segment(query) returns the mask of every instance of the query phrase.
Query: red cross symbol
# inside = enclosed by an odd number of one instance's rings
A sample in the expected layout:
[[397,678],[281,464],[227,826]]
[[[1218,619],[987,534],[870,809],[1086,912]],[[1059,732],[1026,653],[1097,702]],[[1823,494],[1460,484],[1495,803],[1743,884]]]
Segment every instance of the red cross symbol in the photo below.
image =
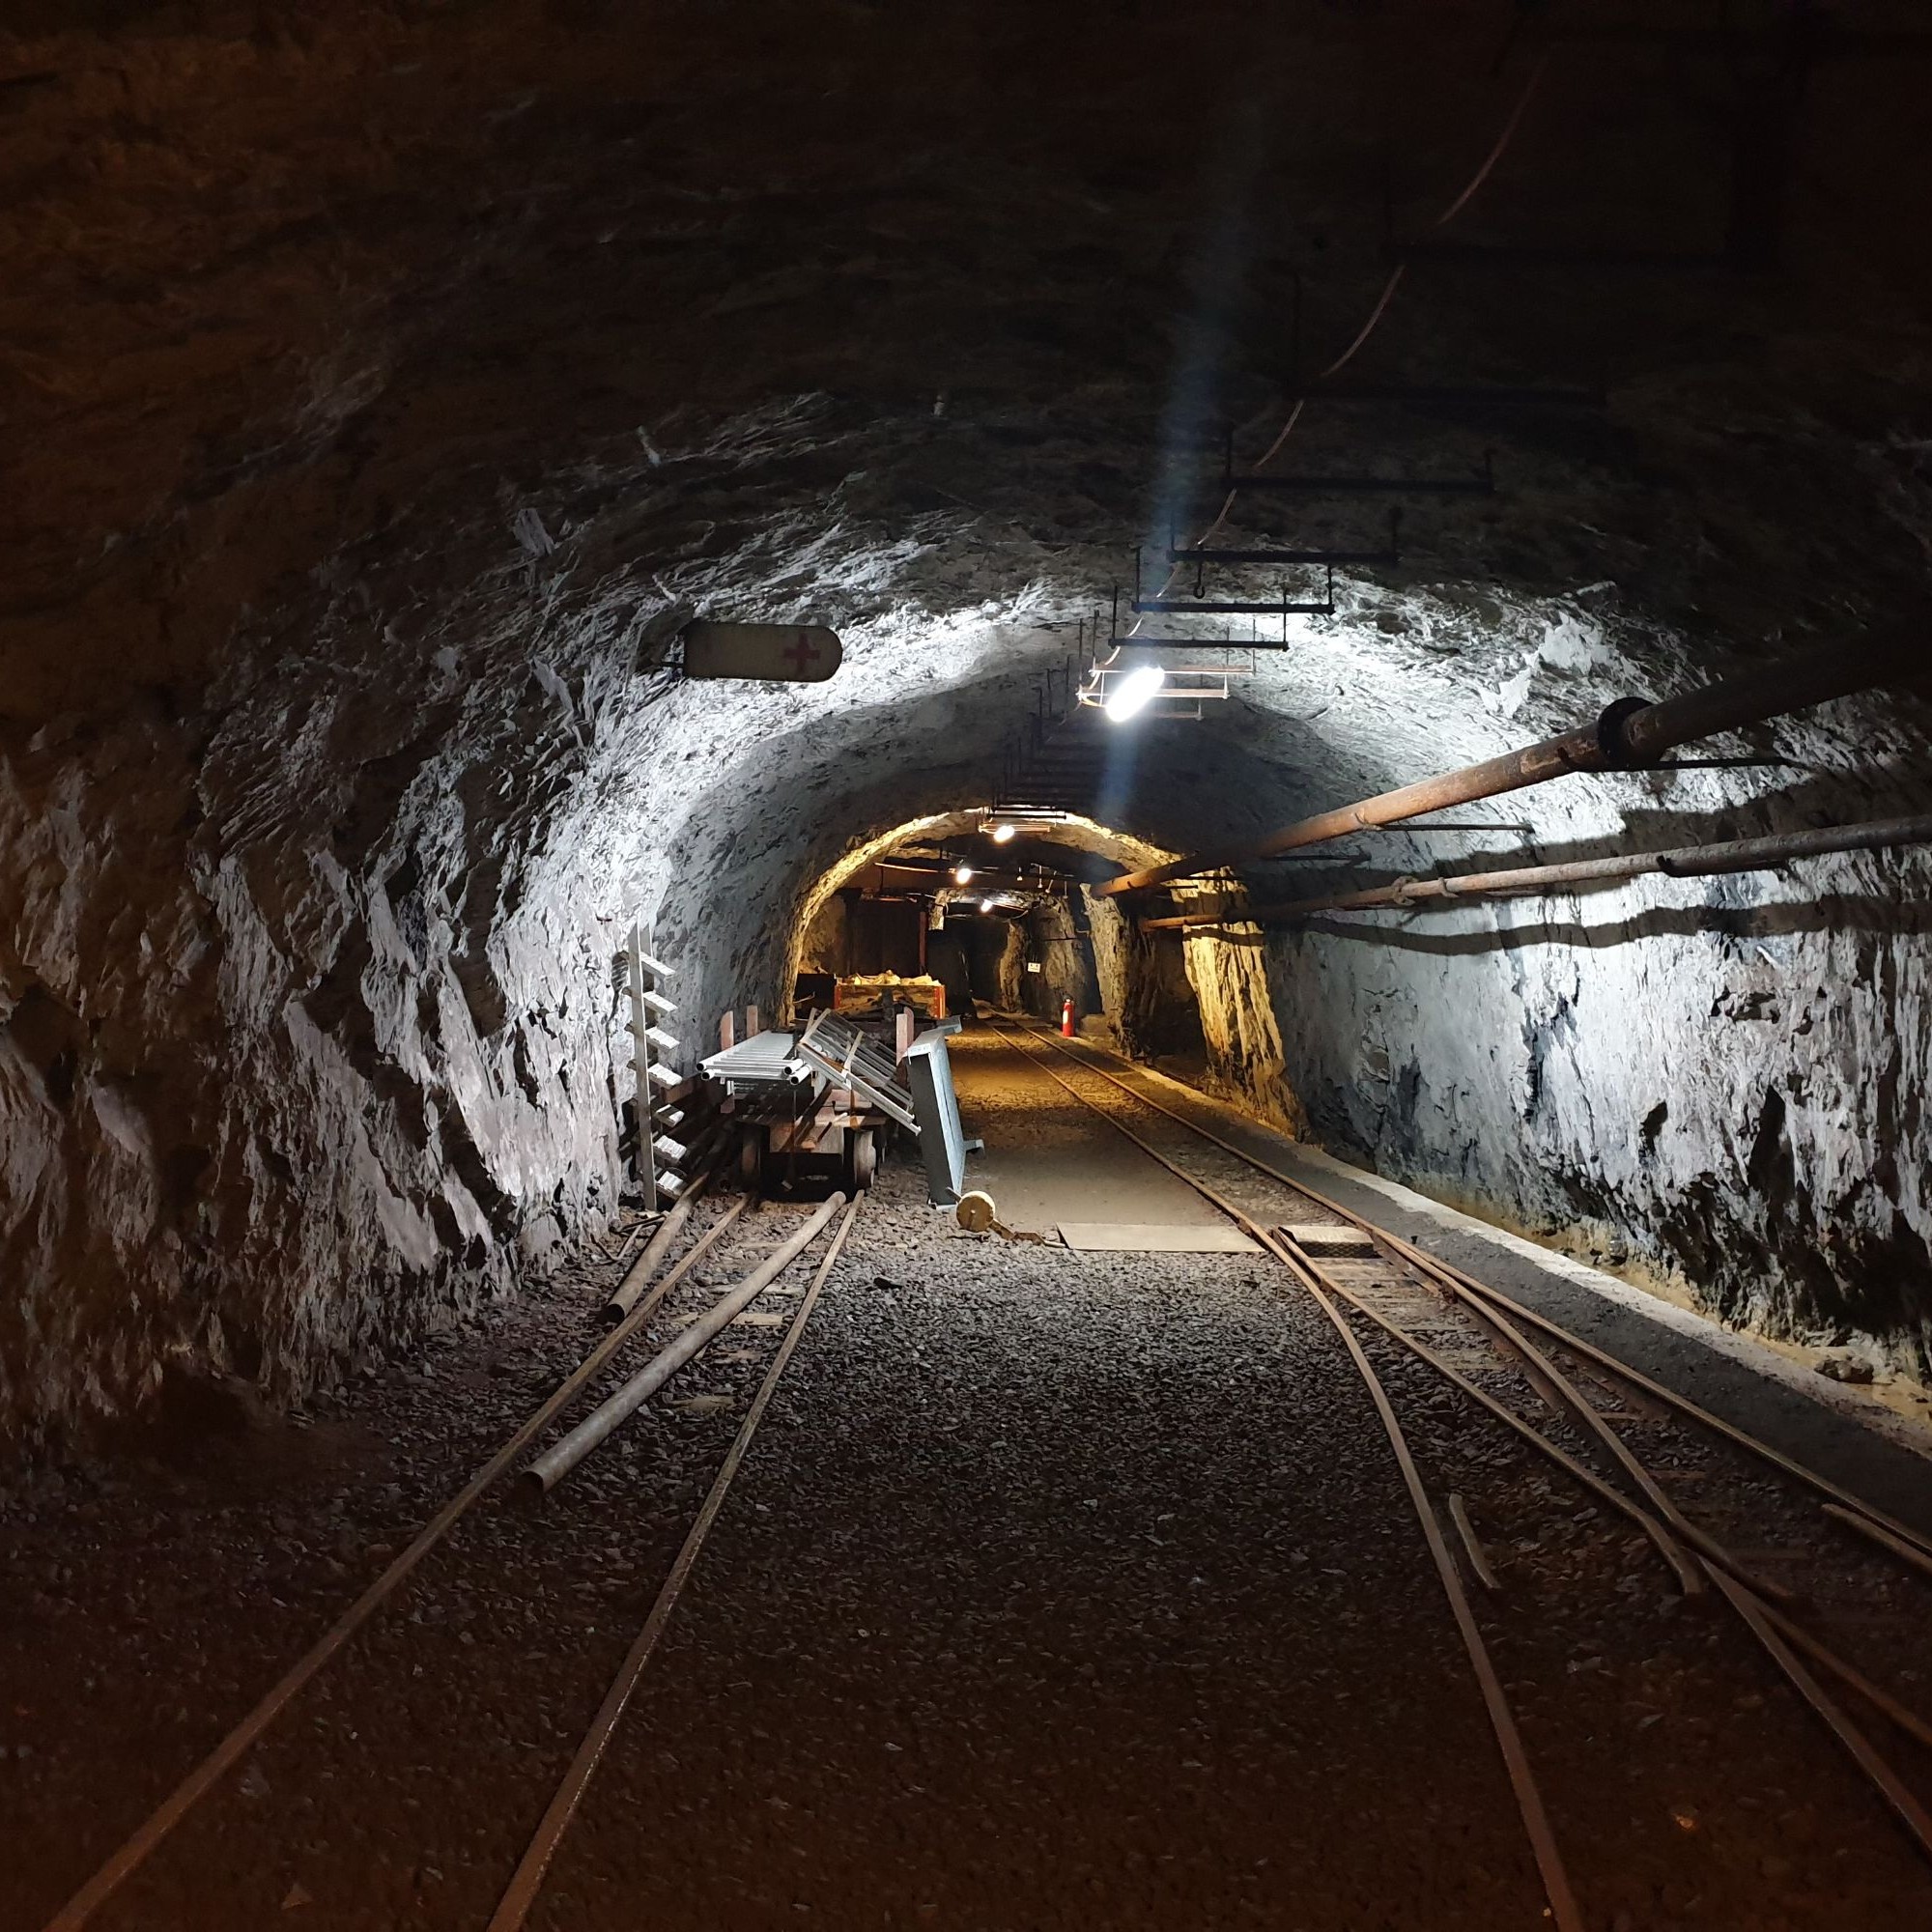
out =
[[793,664],[802,676],[820,657],[820,648],[811,641],[807,632],[799,631],[795,642],[781,654]]

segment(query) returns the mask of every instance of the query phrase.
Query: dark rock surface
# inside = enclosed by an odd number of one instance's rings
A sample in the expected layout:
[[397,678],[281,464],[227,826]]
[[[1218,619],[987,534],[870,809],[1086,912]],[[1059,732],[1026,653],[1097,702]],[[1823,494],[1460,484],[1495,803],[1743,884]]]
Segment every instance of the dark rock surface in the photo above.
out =
[[[38,1435],[156,1401],[169,1363],[249,1378],[282,1403],[531,1281],[615,1208],[613,956],[635,913],[650,916],[702,1036],[727,1003],[779,998],[812,883],[865,838],[987,797],[1002,744],[1140,541],[1212,516],[1220,421],[1256,457],[1289,413],[1289,306],[1300,274],[1311,363],[1350,341],[1385,281],[1380,156],[1394,138],[1397,232],[1421,232],[1470,176],[1520,95],[1525,59],[1492,73],[1493,9],[776,5],[241,5],[14,7],[0,33],[0,493],[12,508],[0,613],[0,1417]],[[1151,732],[1105,816],[1118,832],[1180,850],[1524,739],[1633,689],[1656,691],[1917,615],[1927,528],[1923,133],[1911,64],[1846,59],[1815,76],[1776,273],[1517,275],[1415,268],[1352,373],[1605,384],[1601,415],[1308,411],[1284,463],[1452,470],[1496,446],[1502,497],[1417,503],[1400,570],[1354,574],[1217,719]],[[1194,964],[1213,1077],[1256,1105],[1533,1226],[1586,1219],[1741,1319],[1841,1338],[1920,1373],[1929,1302],[1924,941],[1912,859],[1829,862],[1776,885],[1634,886],[1581,909],[1465,915],[1389,938],[1324,931]],[[1697,248],[1728,231],[1726,131],[1770,82],[1765,66],[1617,44],[1559,47],[1513,149],[1455,233]],[[1925,714],[1870,702],[1754,740],[1791,767],[1585,782],[1495,816],[1530,828],[1454,848],[1539,855],[1923,806]],[[838,623],[848,665],[831,686],[726,694],[671,680],[668,639],[696,610]],[[1242,510],[1230,537],[1348,537],[1345,519]],[[1440,854],[1398,839],[1366,856],[1398,871]],[[1915,9],[1866,0],[1857,25],[1913,25]]]

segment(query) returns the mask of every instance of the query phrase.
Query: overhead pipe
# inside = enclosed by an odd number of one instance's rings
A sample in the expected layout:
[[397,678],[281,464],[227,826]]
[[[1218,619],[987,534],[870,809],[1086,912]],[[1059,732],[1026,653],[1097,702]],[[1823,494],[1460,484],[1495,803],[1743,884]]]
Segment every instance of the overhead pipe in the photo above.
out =
[[521,1482],[544,1493],[551,1490],[681,1368],[697,1355],[800,1255],[848,1199],[843,1192],[834,1192],[807,1222],[749,1276],[625,1383],[572,1431],[525,1469]]
[[1626,879],[1652,872],[1686,877],[1776,868],[1794,859],[1932,842],[1932,813],[1887,820],[1527,867],[1494,869],[1443,878],[1399,880],[1386,887],[1257,906],[1241,912],[1198,913],[1142,921],[1142,929],[1185,929],[1230,923],[1253,923],[1336,911],[1367,910],[1554,890],[1570,886]]
[[1927,668],[1924,645],[1916,640],[1891,642],[1860,652],[1831,645],[1660,703],[1630,696],[1610,704],[1593,724],[1510,753],[1304,819],[1254,844],[1183,858],[1109,881],[1092,889],[1104,896],[1139,891],[1203,872],[1238,866],[1452,807],[1464,805],[1578,772],[1646,769],[1678,745],[1802,710]]

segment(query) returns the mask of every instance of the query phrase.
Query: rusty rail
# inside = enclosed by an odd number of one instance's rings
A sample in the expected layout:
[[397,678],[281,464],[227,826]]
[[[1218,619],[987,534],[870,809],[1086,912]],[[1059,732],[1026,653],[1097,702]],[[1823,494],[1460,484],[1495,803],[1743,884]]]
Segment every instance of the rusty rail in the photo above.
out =
[[740,1200],[727,1208],[618,1325],[611,1329],[555,1389],[293,1665],[174,1788],[49,1920],[43,1932],[77,1932],[161,1843],[187,1813],[238,1763],[314,1677],[339,1654],[485,1491],[509,1468],[518,1455],[648,1320],[672,1286],[722,1236],[746,1205]]
[[1916,637],[1855,650],[1831,645],[1660,703],[1631,696],[1611,704],[1591,724],[1500,755],[1307,818],[1250,844],[1192,855],[1093,887],[1103,896],[1140,891],[1177,879],[1247,863],[1582,772],[1644,769],[1675,746],[1811,707],[1924,670],[1924,646]]
[[670,1249],[696,1201],[701,1197],[711,1178],[708,1170],[693,1180],[654,1231],[641,1255],[610,1296],[601,1312],[603,1320],[612,1324],[624,1319]]
[[[1932,1858],[1932,1815],[1800,1661],[1798,1651],[1829,1668],[1918,1738],[1927,1735],[1924,1722],[1765,1601],[1763,1589],[1720,1544],[1688,1522],[1619,1440],[1614,1455],[1627,1473],[1637,1472],[1646,1498],[1661,1501],[1672,1527],[1685,1534],[1706,1563],[1713,1583],[1795,1689],[1861,1768],[1924,1854]],[[1376,1394],[1380,1389],[1331,1297],[1346,1302],[1407,1350],[1424,1361],[1632,1521],[1648,1529],[1654,1521],[1647,1508],[1570,1457],[1493,1396],[1475,1385],[1419,1339],[1363,1300],[1285,1236],[1265,1228],[1048,1068],[1049,1077],[1253,1235],[1293,1272],[1344,1335]],[[1493,1317],[1502,1298],[1352,1212],[1133,1089],[1044,1035],[1045,1041],[1141,1102],[1363,1230],[1397,1258],[1445,1284],[1451,1275],[1479,1291]],[[1538,1363],[1554,1380],[1565,1403],[1607,1441],[1614,1435],[1594,1406],[1548,1357],[1537,1353]],[[1561,1902],[1553,1886],[1548,1893],[1555,1918],[1565,1924],[1564,1903],[1574,1912],[1552,1838],[1548,1852],[1566,1895]],[[1523,1813],[1548,1882],[1543,1842],[1526,1804]],[[1639,1383],[1645,1379],[1605,1356],[1605,1364]],[[1588,1353],[1598,1353],[1557,1329],[1558,1339]],[[1520,1348],[1526,1340],[1512,1328],[1510,1338]],[[1532,1318],[1547,1330],[1555,1326],[1543,1318]],[[1856,1515],[1870,1518],[1877,1513],[1861,1509]],[[1383,1415],[1394,1435],[1393,1416]],[[1435,1528],[1432,1512],[1425,1528]]]
[[1506,1296],[1470,1274],[1375,1225],[1334,1198],[1293,1177],[1098,1065],[1086,1050],[1063,1045],[1056,1035],[1029,1026],[1028,1033],[1149,1109],[1164,1115],[1264,1176],[1287,1187],[1376,1240],[1385,1241],[1424,1273],[1449,1277],[1492,1303],[1498,1303],[1513,1320],[1529,1325],[1682,1416],[1724,1439],[1846,1511],[1865,1519],[1932,1559],[1932,1540],[1789,1456],[1532,1309]]
[[669,1572],[648,1614],[555,1790],[497,1907],[485,1932],[515,1932],[526,1923],[555,1852],[664,1632],[753,1437],[840,1254],[865,1198],[862,1191],[850,1204]]
[[1267,1227],[1082,1094],[1017,1037],[1012,1042],[1058,1085],[1236,1223],[1289,1270],[1331,1323],[1357,1373],[1382,1425],[1473,1672],[1522,1820],[1548,1906],[1548,1915],[1559,1932],[1583,1932],[1584,1922],[1513,1712],[1479,1628],[1422,1478],[1383,1385],[1353,1332],[1324,1290],[1326,1284],[1293,1247]]
[[825,1227],[848,1197],[836,1191],[786,1240],[707,1312],[622,1384],[579,1425],[525,1468],[520,1481],[526,1489],[547,1493],[674,1375],[698,1355],[787,1268]]

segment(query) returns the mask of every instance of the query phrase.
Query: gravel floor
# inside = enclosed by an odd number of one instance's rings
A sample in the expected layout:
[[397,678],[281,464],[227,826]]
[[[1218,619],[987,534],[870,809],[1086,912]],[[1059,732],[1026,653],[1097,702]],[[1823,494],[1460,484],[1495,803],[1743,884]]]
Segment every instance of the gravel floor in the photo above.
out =
[[1493,1747],[1386,1455],[1363,1455],[1372,1420],[1331,1335],[1260,1285],[1244,1258],[1094,1258],[913,1236],[880,1273],[827,1303],[808,1360],[664,1654],[652,1696],[605,1767],[585,1819],[554,1876],[542,1924],[763,1925],[805,1917],[838,1925],[1141,1926],[1535,1924],[1541,1901]]
[[[1332,1329],[1258,1257],[1079,1255],[963,1236],[926,1207],[913,1169],[889,1162],[537,1908],[542,1927],[1070,1926],[1494,1927],[1547,1923],[1533,1866],[1472,1681],[1381,1433]],[[233,1413],[155,1453],[43,1479],[0,1498],[8,1585],[0,1605],[0,1838],[10,1849],[0,1928],[35,1928],[582,1351],[611,1263],[590,1254],[421,1365],[364,1382],[301,1429]],[[750,1322],[541,1506],[488,1499],[368,1633],[101,1915],[100,1926],[481,1926],[664,1572],[781,1331]],[[1676,1607],[1656,1561],[1374,1342],[1433,1489],[1467,1492],[1505,1570],[1506,1600],[1482,1611],[1594,1928],[1896,1926],[1932,1920],[1932,1881],[1809,1719],[1713,1617]],[[974,1127],[1012,1145],[1065,1133],[1071,1099],[1016,1060],[973,1089]],[[664,1309],[657,1345],[801,1215],[781,1203],[745,1217]]]

